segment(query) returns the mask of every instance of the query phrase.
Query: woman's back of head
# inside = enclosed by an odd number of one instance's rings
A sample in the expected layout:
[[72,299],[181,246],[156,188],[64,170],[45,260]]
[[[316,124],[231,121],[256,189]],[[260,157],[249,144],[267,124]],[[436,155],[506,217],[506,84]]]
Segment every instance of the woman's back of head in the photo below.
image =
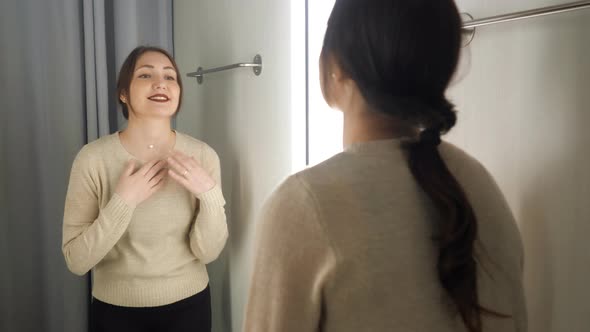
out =
[[[461,41],[461,18],[453,0],[337,0],[327,26],[321,60],[322,64],[332,60],[344,74],[354,81],[371,112],[379,112],[389,115],[403,128],[416,135],[404,139],[409,168],[415,179],[432,203],[439,215],[439,221],[436,240],[439,249],[437,266],[438,276],[442,286],[447,291],[469,332],[482,331],[481,313],[503,316],[479,306],[477,290],[476,263],[474,256],[474,244],[477,233],[477,222],[473,209],[462,188],[446,166],[439,153],[440,135],[450,130],[456,122],[454,107],[445,97],[446,90],[452,78],[458,63]],[[326,79],[328,66],[324,65],[323,82],[330,82]]]
[[387,113],[414,127],[426,128],[439,127],[443,132],[454,126],[454,112],[441,112],[441,109],[452,109],[445,97],[445,91],[452,77],[458,62],[461,39],[461,20],[453,0],[337,0],[329,20],[324,42],[322,62],[331,56],[345,73],[354,81],[372,110]]

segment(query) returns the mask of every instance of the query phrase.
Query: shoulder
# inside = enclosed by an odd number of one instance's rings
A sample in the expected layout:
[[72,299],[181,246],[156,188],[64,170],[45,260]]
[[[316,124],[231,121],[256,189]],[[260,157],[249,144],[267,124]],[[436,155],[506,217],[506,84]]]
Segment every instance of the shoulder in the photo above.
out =
[[[440,148],[440,152],[448,167],[465,192],[478,218],[478,226],[481,240],[487,243],[487,245],[499,252],[502,246],[520,246],[519,233],[515,220],[509,205],[499,185],[487,168],[475,158],[459,148],[449,143],[443,143]],[[503,239],[501,244],[497,243],[499,238]]]
[[318,201],[318,185],[309,179],[309,175],[312,169],[308,169],[289,176],[280,183],[267,199],[265,204],[264,209],[266,215],[275,215],[279,219],[298,219],[294,223],[304,222],[304,220],[310,218],[319,220],[321,215],[320,208]]
[[94,163],[101,158],[105,156],[110,152],[112,152],[115,146],[117,137],[116,138],[117,133],[114,134],[106,135],[93,141],[86,144],[80,149],[75,158],[74,162],[79,164],[86,165],[90,165]]
[[286,178],[275,190],[269,199],[270,204],[275,204],[288,203],[290,202],[298,205],[303,204],[310,204],[313,200],[313,196],[309,184],[303,175],[303,172],[299,172]]
[[270,241],[288,242],[295,238],[314,236],[318,236],[323,230],[319,209],[314,193],[310,189],[309,185],[305,181],[300,174],[294,174],[285,179],[271,194],[266,201],[262,209],[260,227],[263,233],[272,238]]
[[203,141],[202,141],[184,133],[176,131],[177,135],[177,139],[179,140],[179,145],[183,152],[200,160],[218,160],[218,156],[215,150],[209,145]]
[[307,168],[295,174],[294,177],[300,181],[300,183],[311,191],[315,188],[319,186],[333,185],[350,176],[349,171],[350,173],[351,164],[350,155],[344,152],[341,152],[313,166]]
[[267,199],[264,205],[263,211],[265,216],[273,215],[287,217],[285,216],[293,217],[302,213],[308,213],[312,210],[316,210],[316,205],[314,196],[309,185],[301,175],[301,173],[297,173],[289,176],[280,183],[273,191]]
[[497,201],[502,195],[496,181],[486,167],[477,159],[460,148],[448,142],[444,142],[439,149],[441,156],[449,170],[455,177],[469,196],[475,199],[474,201],[482,199],[487,202]]
[[473,156],[457,146],[448,142],[443,142],[439,148],[439,152],[447,167],[456,177],[467,179],[471,181],[478,180],[488,182],[493,180],[491,175],[487,168],[477,159]]

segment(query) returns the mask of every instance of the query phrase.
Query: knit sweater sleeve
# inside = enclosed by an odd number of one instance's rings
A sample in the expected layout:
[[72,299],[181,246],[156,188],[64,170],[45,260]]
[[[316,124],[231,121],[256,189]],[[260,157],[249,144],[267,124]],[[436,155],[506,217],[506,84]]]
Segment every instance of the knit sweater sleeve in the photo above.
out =
[[65,204],[63,223],[63,234],[62,249],[68,268],[77,275],[84,275],[103,259],[114,246],[127,229],[135,207],[130,206],[115,193],[103,208],[99,207],[98,179],[99,175],[93,168],[93,155],[85,147],[77,155],[72,166]]
[[206,146],[202,157],[202,165],[211,175],[217,184],[210,190],[197,196],[199,207],[189,235],[191,252],[203,263],[207,264],[215,260],[219,255],[223,249],[227,241],[228,235],[228,231],[224,206],[225,202],[221,188],[221,174],[219,157],[212,148]]
[[254,269],[252,277],[244,327],[244,331],[260,332],[267,331],[296,332],[318,331],[320,326],[322,306],[325,305],[325,293],[336,266],[336,254],[320,222],[321,217],[313,195],[304,182],[297,176],[292,176],[285,181],[271,196],[267,202],[258,227]]

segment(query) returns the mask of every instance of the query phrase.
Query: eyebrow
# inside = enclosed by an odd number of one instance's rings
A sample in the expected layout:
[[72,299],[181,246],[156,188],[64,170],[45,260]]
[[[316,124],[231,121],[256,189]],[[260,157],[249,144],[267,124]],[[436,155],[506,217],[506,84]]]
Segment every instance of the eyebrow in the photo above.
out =
[[[144,66],[139,67],[134,71],[136,71],[142,68],[147,68],[154,69],[154,66],[152,65],[142,65]],[[162,69],[174,70],[175,72],[175,69],[174,68],[170,66],[167,66]]]

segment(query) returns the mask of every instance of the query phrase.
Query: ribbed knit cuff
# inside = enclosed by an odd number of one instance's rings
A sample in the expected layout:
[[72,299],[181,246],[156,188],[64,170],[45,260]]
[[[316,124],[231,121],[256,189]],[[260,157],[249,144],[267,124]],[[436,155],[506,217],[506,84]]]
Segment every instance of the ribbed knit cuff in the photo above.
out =
[[200,202],[200,212],[209,213],[213,214],[217,213],[221,210],[223,213],[223,208],[225,204],[225,200],[221,189],[218,184],[210,190],[197,196]]
[[129,221],[131,218],[135,209],[135,207],[128,205],[119,195],[115,193],[102,211],[106,218],[116,224],[123,222]]

